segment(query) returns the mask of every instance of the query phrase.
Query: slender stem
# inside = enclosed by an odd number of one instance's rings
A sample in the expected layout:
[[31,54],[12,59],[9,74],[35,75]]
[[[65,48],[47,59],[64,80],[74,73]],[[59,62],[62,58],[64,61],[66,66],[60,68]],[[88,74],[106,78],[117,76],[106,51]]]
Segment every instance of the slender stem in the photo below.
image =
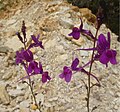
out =
[[[90,76],[91,72],[93,63],[94,62],[94,58],[95,50],[93,50],[91,58],[91,61],[89,71],[88,80],[88,84],[87,97],[87,108],[88,112],[90,112],[90,107],[89,109],[90,105],[90,94],[91,88],[90,81],[91,83]],[[98,28],[95,35],[95,37],[93,47],[94,49],[96,45],[97,36],[98,32]]]
[[[28,84],[30,88],[31,92],[31,93],[33,97],[34,102],[37,107],[37,108],[39,111],[40,112],[41,112],[39,105],[38,106],[37,102],[33,89],[33,85],[30,77],[28,78],[29,80],[29,84]],[[26,49],[26,45],[24,41],[23,45],[24,43],[24,49]],[[28,66],[28,62],[26,62],[27,68]]]

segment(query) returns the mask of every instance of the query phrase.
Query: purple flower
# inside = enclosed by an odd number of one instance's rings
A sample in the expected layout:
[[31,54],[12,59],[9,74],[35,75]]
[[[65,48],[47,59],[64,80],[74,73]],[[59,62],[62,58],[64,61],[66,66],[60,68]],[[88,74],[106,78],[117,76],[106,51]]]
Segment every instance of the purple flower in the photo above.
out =
[[109,62],[114,65],[115,64],[117,64],[116,57],[117,52],[114,50],[107,50],[103,52],[100,56],[99,61],[104,64],[107,64]]
[[42,82],[44,83],[48,81],[49,80],[51,80],[50,76],[49,76],[47,71],[45,72],[43,72],[42,75]]
[[106,37],[102,34],[100,34],[98,38],[97,45],[96,49],[97,47],[97,52],[98,52],[97,56],[99,59],[99,60],[102,64],[106,64],[107,65],[109,61],[111,64],[117,64],[116,58],[117,52],[114,50],[110,49],[110,44],[111,40],[110,37],[110,33],[108,32],[107,36],[107,40]]
[[24,64],[23,64],[26,71],[28,75],[20,79],[20,80],[24,80],[26,78],[30,78],[28,77],[34,76],[38,74],[42,74],[42,82],[44,83],[51,79],[50,76],[49,76],[47,71],[43,72],[42,64],[39,62],[39,64],[35,61],[31,61],[28,66],[28,67]]
[[64,78],[66,82],[70,82],[71,80],[72,75],[72,71],[69,67],[65,66],[64,66],[62,74],[59,75],[59,77],[63,79]]
[[81,18],[80,17],[81,23],[81,24],[79,28],[75,27],[73,27],[72,32],[69,34],[68,35],[73,37],[74,39],[78,40],[80,37],[80,33],[82,32],[83,28],[83,23]]
[[80,29],[76,27],[75,27],[71,30],[73,31],[69,34],[67,35],[72,36],[73,36],[74,39],[78,40],[80,37]]
[[111,43],[110,37],[110,33],[108,32],[107,36],[108,36],[106,40],[106,37],[102,34],[101,33],[98,37],[97,43],[97,47],[96,47],[99,54],[101,54],[106,50],[110,49],[110,41]]
[[106,37],[102,34],[101,33],[98,37],[97,44],[96,48],[81,49],[76,49],[79,50],[84,50],[88,51],[93,50],[97,51],[97,52],[94,57],[94,61],[97,60],[99,60],[102,64],[106,64],[106,67],[109,61],[111,64],[117,64],[116,58],[117,52],[114,50],[110,49],[111,37],[110,39],[110,34],[108,31],[107,36],[107,40]]
[[65,79],[66,82],[70,82],[71,80],[72,75],[73,73],[72,74],[73,71],[78,72],[80,71],[85,73],[86,74],[91,76],[97,80],[99,83],[99,81],[95,75],[91,74],[88,74],[90,73],[83,68],[85,67],[91,63],[91,61],[86,64],[85,65],[81,67],[77,67],[79,63],[79,59],[77,58],[75,58],[72,63],[71,66],[71,67],[64,66],[63,71],[59,76],[61,79]]
[[28,74],[42,74],[43,72],[42,64],[39,62],[39,67],[38,64],[36,61],[31,61],[29,64],[27,71],[28,71]]
[[32,61],[33,59],[33,55],[31,51],[29,49],[27,50],[22,49],[21,51],[17,51],[16,54],[16,64],[23,63],[24,60],[28,62]]
[[81,24],[79,28],[75,27],[73,27],[72,32],[69,34],[68,35],[73,37],[74,39],[78,40],[80,37],[80,33],[82,33],[89,36],[94,39],[94,37],[90,31],[88,30],[83,29],[83,23],[81,18],[80,17]]
[[28,77],[34,76],[38,74],[42,74],[42,82],[44,83],[48,81],[49,80],[51,80],[50,76],[49,76],[47,71],[43,72],[42,64],[39,62],[39,66],[38,63],[35,61],[33,61],[29,63],[28,67],[24,64],[23,64],[26,71],[28,75],[20,79],[20,80],[24,80],[26,78],[30,78]]
[[66,82],[70,82],[71,80],[72,75],[72,71],[77,71],[78,70],[77,65],[78,67],[79,62],[78,58],[75,58],[72,63],[71,66],[71,67],[64,66],[63,71],[59,76],[59,77],[63,79],[64,78]]
[[79,63],[79,59],[77,58],[75,58],[72,63],[71,65],[71,69],[75,71],[76,71],[80,68],[77,68],[77,67]]
[[42,41],[39,41],[39,39],[40,35],[39,34],[36,38],[34,35],[31,35],[31,37],[34,42],[34,43],[31,44],[28,49],[29,49],[33,47],[38,47],[38,46],[42,48],[43,50],[44,48],[42,44]]

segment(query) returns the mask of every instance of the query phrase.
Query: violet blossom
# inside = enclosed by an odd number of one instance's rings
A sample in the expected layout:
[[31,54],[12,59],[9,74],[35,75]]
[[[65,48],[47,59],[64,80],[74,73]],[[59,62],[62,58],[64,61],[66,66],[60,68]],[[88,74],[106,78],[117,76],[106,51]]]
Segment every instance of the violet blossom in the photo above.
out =
[[43,72],[42,75],[42,82],[44,83],[48,81],[49,80],[51,80],[51,77],[49,76],[47,71],[45,72]]
[[77,58],[75,58],[72,62],[72,63],[70,67],[64,66],[63,71],[59,76],[61,79],[65,79],[65,80],[67,83],[70,82],[73,74],[73,70],[75,72],[80,72],[80,71],[86,74],[91,76],[97,80],[98,82],[99,84],[99,82],[98,78],[94,75],[92,74],[88,74],[90,73],[83,68],[85,67],[91,63],[91,61],[84,65],[85,66],[79,67],[78,68],[79,63],[79,59]]
[[74,39],[78,40],[80,37],[80,33],[90,36],[92,39],[95,39],[90,30],[87,30],[83,29],[83,23],[81,18],[80,17],[81,24],[79,28],[75,27],[73,27],[72,32],[69,34],[68,35],[73,37]]
[[110,43],[111,41],[110,34],[108,31],[107,36],[107,40],[106,37],[102,34],[100,34],[97,41],[97,47],[96,47],[98,54],[97,54],[99,58],[99,60],[102,64],[106,64],[107,65],[109,61],[111,64],[117,64],[116,58],[117,52],[114,50],[110,49]]
[[64,66],[63,71],[59,76],[59,77],[63,79],[64,78],[66,82],[70,82],[71,81],[72,73],[72,69],[73,71],[78,70],[77,65],[78,67],[79,62],[78,58],[75,58],[72,63],[71,66],[71,67]]
[[22,63],[21,64],[25,61],[29,62],[33,60],[33,55],[31,51],[29,49],[27,50],[22,49],[21,51],[17,51],[16,54],[16,64]]
[[47,71],[44,72],[42,66],[42,65],[39,61],[39,65],[36,61],[31,61],[28,66],[25,64],[23,64],[26,71],[28,75],[24,77],[23,77],[19,80],[23,80],[32,76],[34,76],[40,74],[42,75],[42,82],[44,83],[48,81],[49,80],[51,80],[51,77],[49,76]]
[[97,52],[94,57],[94,61],[97,60],[99,60],[101,63],[106,65],[107,67],[109,61],[111,64],[117,64],[116,58],[117,52],[114,50],[110,48],[111,39],[110,34],[110,32],[107,33],[107,38],[102,34],[99,35],[97,41],[97,46],[94,48],[80,49],[76,49],[79,50],[84,50],[89,51],[93,50],[97,51]]
[[31,43],[28,49],[29,49],[33,47],[38,47],[38,46],[43,49],[44,49],[43,44],[42,46],[42,41],[39,41],[39,39],[40,35],[39,34],[36,38],[35,35],[31,35],[31,37],[34,42],[35,43]]
[[43,72],[42,64],[39,62],[39,66],[38,63],[35,61],[31,61],[28,66],[28,69],[27,70],[30,75],[30,73],[33,74],[42,74]]

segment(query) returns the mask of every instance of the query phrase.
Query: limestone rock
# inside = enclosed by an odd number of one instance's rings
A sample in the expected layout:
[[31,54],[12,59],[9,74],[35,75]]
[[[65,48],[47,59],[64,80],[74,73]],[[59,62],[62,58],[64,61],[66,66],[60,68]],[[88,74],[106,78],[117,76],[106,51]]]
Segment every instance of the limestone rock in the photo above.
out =
[[85,41],[81,36],[78,40],[74,39],[71,40],[73,43],[79,46],[83,45],[85,42]]
[[20,108],[25,108],[29,107],[29,102],[30,104],[29,100],[25,100],[23,101],[19,104]]
[[5,46],[0,46],[0,53],[8,53],[10,49],[9,47]]
[[19,96],[23,96],[24,95],[24,91],[23,91],[19,89],[13,89],[9,90],[9,95],[16,97]]
[[17,37],[17,36],[12,37],[14,38],[10,38],[4,43],[6,44],[3,44],[9,48],[14,49],[12,50],[16,51],[23,47],[23,45]]
[[72,20],[69,18],[63,17],[59,19],[60,25],[64,27],[65,28],[72,28],[74,26]]
[[57,30],[59,28],[58,19],[55,17],[47,17],[41,21],[38,22],[40,28],[44,31],[51,32],[49,31]]
[[4,104],[6,105],[10,103],[10,97],[6,89],[6,86],[4,85],[0,85],[0,101]]
[[95,23],[96,19],[96,17],[93,13],[92,15],[91,9],[90,11],[88,8],[80,8],[79,10],[81,14],[82,12],[82,16],[86,18],[87,18],[87,20],[93,23]]
[[68,29],[61,29],[60,31],[63,36],[65,36],[65,38],[68,38],[66,39],[71,40],[72,38],[73,37],[67,35],[70,34],[72,30]]

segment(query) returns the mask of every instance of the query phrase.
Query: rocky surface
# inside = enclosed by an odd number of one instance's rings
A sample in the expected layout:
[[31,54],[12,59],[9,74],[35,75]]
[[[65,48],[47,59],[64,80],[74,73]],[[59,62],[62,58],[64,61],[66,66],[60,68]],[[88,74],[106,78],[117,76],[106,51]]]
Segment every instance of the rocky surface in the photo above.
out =
[[[58,76],[62,71],[63,66],[66,65],[70,66],[73,56],[73,51],[77,48],[85,48],[92,47],[92,41],[87,37],[82,35],[80,39],[77,41],[68,36],[73,26],[79,26],[80,22],[79,18],[82,17],[84,21],[84,27],[91,30],[95,35],[95,26],[90,22],[95,20],[95,16],[87,9],[80,9],[74,6],[72,6],[62,0],[35,0],[25,5],[24,8],[17,8],[13,15],[9,12],[6,19],[0,19],[0,112],[38,112],[32,104],[31,94],[28,88],[27,84],[17,81],[26,74],[24,70],[23,70],[22,66],[15,66],[15,52],[23,47],[19,41],[15,33],[21,29],[21,24],[24,19],[27,27],[27,37],[30,42],[30,34],[40,34],[45,50],[42,50],[38,48],[34,49],[33,50],[36,59],[41,61],[43,65],[45,70],[48,70],[52,79],[48,84],[42,84],[40,74],[31,78],[35,83],[35,89],[37,100],[37,102],[41,101],[41,108],[42,112],[86,112],[86,103],[85,99],[86,95],[86,90],[83,82],[81,81],[83,80],[87,81],[87,76],[82,73],[75,73],[72,78],[71,83],[67,84],[62,80]],[[117,56],[118,64],[114,66],[109,64],[109,68],[106,68],[98,62],[95,63],[93,67],[93,72],[99,79],[101,83],[101,88],[96,87],[92,89],[91,94],[91,98],[90,102],[92,107],[97,106],[99,107],[94,112],[120,112],[120,75],[119,71],[120,67],[120,43],[117,42],[117,36],[108,29],[103,24],[100,29],[99,34],[102,32],[106,35],[109,30],[111,32],[112,42],[112,48],[116,49],[118,53]],[[91,54],[90,52],[78,51],[74,54],[81,60],[81,64],[87,63],[90,58]],[[93,79],[91,79],[93,83],[97,82]]]

